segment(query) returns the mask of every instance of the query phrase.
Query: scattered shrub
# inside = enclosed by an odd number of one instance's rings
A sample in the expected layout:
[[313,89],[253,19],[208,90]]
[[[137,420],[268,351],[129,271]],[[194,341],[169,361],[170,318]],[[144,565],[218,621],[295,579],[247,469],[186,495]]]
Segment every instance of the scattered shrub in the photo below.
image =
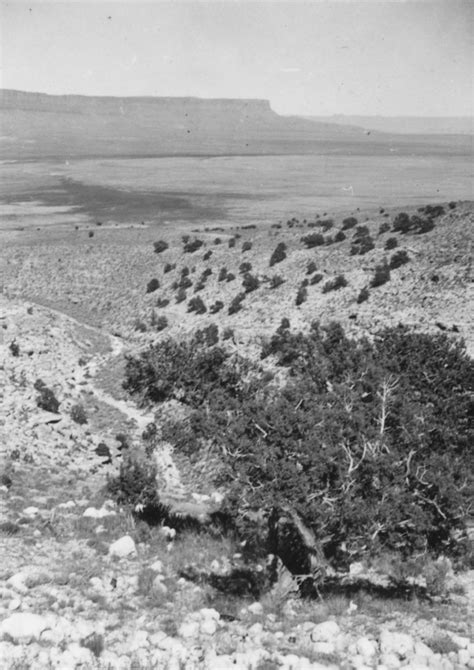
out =
[[195,285],[195,287],[194,292],[196,293],[204,289],[205,287],[205,282],[201,280]]
[[286,259],[286,245],[284,242],[280,242],[275,249],[271,255],[269,265],[271,267],[278,263],[279,263]]
[[301,285],[298,289],[296,299],[296,305],[298,306],[305,302],[307,300],[307,296],[308,294],[306,286]]
[[411,230],[416,234],[423,234],[429,232],[435,228],[435,224],[432,218],[424,219],[420,218],[414,215],[411,219]]
[[379,227],[378,234],[379,236],[386,233],[390,231],[390,224],[387,222],[382,222]]
[[229,315],[235,314],[236,313],[242,309],[242,303],[245,297],[245,293],[238,293],[233,299],[229,307],[228,311]]
[[326,232],[334,226],[334,222],[333,219],[321,219],[319,222],[319,226],[322,227],[324,232]]
[[327,293],[331,291],[346,287],[348,284],[348,282],[344,275],[340,274],[333,279],[328,281],[323,285],[322,290],[323,293]]
[[168,319],[164,316],[160,316],[156,319],[155,328],[157,332],[161,332],[162,331],[168,327]]
[[158,254],[163,252],[169,248],[169,244],[165,241],[164,240],[160,240],[153,243],[154,250],[155,251],[153,252]]
[[161,511],[164,517],[166,511],[160,502],[156,487],[156,478],[157,472],[153,460],[141,458],[128,452],[120,465],[119,474],[114,477],[110,477],[107,482],[107,492],[120,506],[128,506],[134,509],[139,505],[145,508],[152,508],[154,512]]
[[252,243],[249,241],[245,241],[242,245],[242,252],[244,252],[248,251],[252,249]]
[[375,243],[372,237],[368,235],[358,235],[352,242],[350,250],[350,255],[362,255],[374,249],[375,247]]
[[231,248],[235,247],[236,243],[236,239],[237,238],[233,237],[228,240],[228,247]]
[[151,293],[157,290],[160,286],[158,279],[154,278],[148,282],[146,290],[146,294]]
[[214,245],[218,245],[222,243],[222,239],[220,237],[216,237],[213,241]]
[[176,264],[166,263],[163,270],[164,274],[168,273],[176,268]]
[[354,217],[348,217],[343,220],[342,225],[342,230],[346,230],[350,229],[354,227],[358,224],[358,220]]
[[76,404],[71,407],[70,414],[71,419],[76,423],[80,425],[83,425],[88,423],[87,417],[84,408],[82,404]]
[[382,263],[376,265],[374,275],[370,283],[370,286],[375,288],[384,284],[390,280],[390,268],[385,258]]
[[139,319],[141,318],[136,318],[133,325],[134,329],[138,332],[139,332],[143,333],[147,331],[147,327],[143,320]]
[[363,238],[371,235],[368,227],[364,225],[358,225],[356,229],[353,234],[353,239],[356,240],[359,238]]
[[390,269],[396,269],[409,262],[410,259],[406,250],[400,250],[393,254],[389,262]]
[[218,312],[224,307],[224,303],[222,301],[218,300],[210,306],[209,310],[211,314],[214,314]]
[[431,205],[429,204],[422,208],[422,211],[424,211],[425,215],[433,219],[441,216],[445,214],[445,211],[442,205]]
[[310,280],[310,285],[315,285],[321,282],[323,278],[323,274],[318,273],[313,275]]
[[205,304],[200,296],[194,296],[189,302],[187,312],[194,312],[197,314],[204,314],[207,310]]
[[449,209],[451,209],[451,210],[456,208],[457,204],[455,201],[450,201],[448,205]]
[[59,413],[59,408],[60,404],[55,395],[54,392],[43,383],[42,380],[37,380],[35,384],[35,388],[40,392],[36,399],[36,403],[38,407],[46,411],[57,414]]
[[186,291],[183,287],[181,287],[176,295],[175,300],[177,304],[181,303],[181,302],[185,301],[187,296]]
[[236,279],[235,275],[233,273],[228,273],[226,278],[226,282],[230,282]]
[[284,283],[284,279],[279,275],[273,275],[270,280],[270,287],[271,289],[275,289],[277,288]]
[[218,276],[218,281],[220,282],[226,280],[227,276],[227,268],[224,267],[220,269]]
[[249,272],[252,270],[252,266],[250,262],[244,262],[240,264],[239,269],[240,274],[244,274]]
[[169,305],[169,299],[159,297],[155,305],[159,308],[163,308]]
[[19,357],[20,353],[20,347],[16,340],[15,339],[10,342],[9,347],[10,352],[12,356],[17,357]]
[[208,250],[203,256],[203,261],[207,261],[212,255],[212,250]]
[[398,242],[397,238],[393,237],[389,237],[386,241],[384,247],[384,249],[388,251],[393,249],[397,247],[398,246]]
[[312,233],[308,235],[301,238],[301,240],[307,248],[313,248],[319,246],[323,246],[325,242],[324,237],[321,233]]
[[234,339],[234,331],[232,328],[228,327],[224,329],[222,336],[222,338],[224,341],[230,339]]
[[243,280],[242,285],[246,293],[249,293],[259,288],[260,284],[258,277],[249,273],[245,273]]
[[345,240],[346,238],[346,236],[342,230],[336,233],[335,238],[334,237],[335,242],[339,243]]
[[325,238],[325,245],[328,246],[332,245],[334,242],[334,238],[331,236],[329,236]]
[[194,239],[193,241],[189,241],[184,245],[183,249],[185,253],[193,253],[202,247],[204,243],[203,241],[198,239]]
[[317,268],[316,264],[314,261],[310,261],[306,269],[306,274],[308,274],[308,275],[313,273],[316,272]]
[[88,237],[91,238],[95,237],[94,236],[94,232],[93,231],[89,231],[88,233]]
[[410,222],[410,218],[407,213],[403,212],[397,214],[393,222],[392,228],[393,232],[399,232],[405,234],[409,232],[411,226]]
[[369,291],[367,287],[363,287],[360,291],[357,298],[357,304],[361,304],[367,300],[368,300],[369,296]]

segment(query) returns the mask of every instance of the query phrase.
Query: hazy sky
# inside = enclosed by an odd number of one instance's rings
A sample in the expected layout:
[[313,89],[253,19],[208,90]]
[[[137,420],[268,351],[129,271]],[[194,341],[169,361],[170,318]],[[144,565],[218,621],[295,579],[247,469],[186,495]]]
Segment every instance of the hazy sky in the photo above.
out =
[[1,87],[52,93],[75,93],[99,95],[135,95],[269,98],[274,110],[282,114],[445,115],[472,115],[473,95],[473,54],[474,0],[367,2],[297,2],[250,2],[241,0],[214,2],[68,2],[17,1],[1,2]]

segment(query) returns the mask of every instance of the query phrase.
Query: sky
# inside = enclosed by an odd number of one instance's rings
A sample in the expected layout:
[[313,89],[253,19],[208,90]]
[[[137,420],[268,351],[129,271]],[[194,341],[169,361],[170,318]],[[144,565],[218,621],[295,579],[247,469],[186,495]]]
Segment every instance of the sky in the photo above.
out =
[[474,94],[473,83],[474,4],[473,0],[415,1],[408,0],[330,1],[255,2],[246,0],[174,2],[59,2],[2,0],[0,6],[0,87],[57,94],[73,93],[91,95],[140,96],[184,96],[269,99],[274,110],[281,114],[315,115],[452,116],[472,115]]

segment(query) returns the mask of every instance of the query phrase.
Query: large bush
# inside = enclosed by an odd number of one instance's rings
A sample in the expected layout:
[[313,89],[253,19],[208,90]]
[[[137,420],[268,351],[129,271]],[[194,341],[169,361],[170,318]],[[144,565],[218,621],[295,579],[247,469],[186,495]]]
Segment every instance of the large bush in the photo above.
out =
[[281,262],[286,259],[286,245],[284,242],[280,242],[275,249],[272,254],[270,258],[270,268],[276,264]]
[[411,332],[405,327],[386,328],[371,339],[349,339],[337,322],[321,328],[316,322],[307,334],[293,332],[283,327],[261,346],[262,365],[282,370],[277,386],[259,364],[245,361],[217,346],[167,340],[128,360],[125,386],[146,404],[176,398],[189,407],[185,424],[171,423],[163,430],[174,439],[176,448],[198,457],[201,449],[218,454],[222,464],[216,481],[227,490],[226,507],[241,535],[266,552],[265,523],[276,508],[292,508],[321,542],[326,557],[333,565],[345,565],[364,556],[396,551],[404,557],[420,553],[462,555],[467,546],[465,531],[473,493],[473,474],[466,465],[471,457],[474,366],[461,343],[449,339],[445,334],[433,335]]

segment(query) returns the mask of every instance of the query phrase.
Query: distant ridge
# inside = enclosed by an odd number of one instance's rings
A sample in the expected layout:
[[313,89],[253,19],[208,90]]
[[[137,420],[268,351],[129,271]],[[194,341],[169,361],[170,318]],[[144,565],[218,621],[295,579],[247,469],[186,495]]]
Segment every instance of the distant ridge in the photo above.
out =
[[474,118],[469,116],[453,117],[446,117],[386,116],[370,116],[335,115],[331,116],[311,116],[303,117],[319,123],[332,123],[347,126],[357,126],[366,129],[385,133],[408,134],[455,134],[474,135]]
[[51,158],[187,155],[239,155],[348,153],[353,154],[387,154],[391,151],[402,153],[467,153],[464,141],[399,136],[395,149],[390,136],[379,133],[368,133],[361,128],[331,122],[281,116],[272,110],[268,99],[211,99],[191,97],[128,97],[60,95],[0,89],[0,158],[12,160]]

